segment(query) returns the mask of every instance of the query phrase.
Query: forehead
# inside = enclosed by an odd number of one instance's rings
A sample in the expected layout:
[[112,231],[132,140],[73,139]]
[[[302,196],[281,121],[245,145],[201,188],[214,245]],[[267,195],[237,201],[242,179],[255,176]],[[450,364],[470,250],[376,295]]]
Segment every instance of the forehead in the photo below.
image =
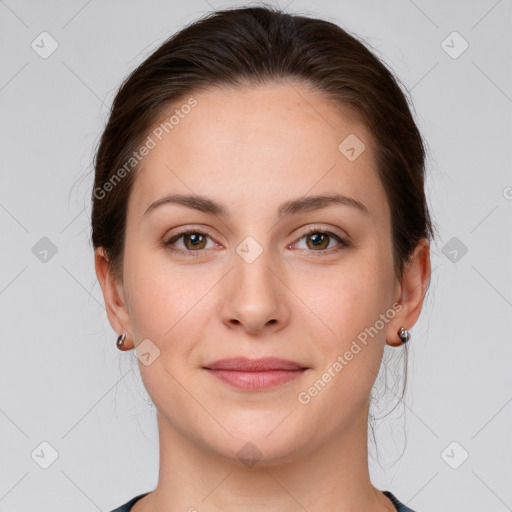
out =
[[132,204],[141,209],[168,193],[179,192],[214,197],[225,203],[236,205],[257,204],[263,207],[263,200],[280,204],[291,197],[336,192],[355,197],[364,203],[375,218],[383,217],[383,208],[387,208],[384,192],[377,175],[374,159],[373,141],[363,124],[354,116],[343,113],[319,92],[298,83],[285,82],[237,89],[210,88],[200,93],[186,97],[164,113],[148,134],[155,145],[139,164],[130,200]]

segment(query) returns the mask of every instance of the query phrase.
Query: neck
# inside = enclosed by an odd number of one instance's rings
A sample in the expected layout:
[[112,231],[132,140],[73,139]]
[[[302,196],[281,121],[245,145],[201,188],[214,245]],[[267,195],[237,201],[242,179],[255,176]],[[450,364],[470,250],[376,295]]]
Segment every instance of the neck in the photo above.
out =
[[180,510],[194,512],[233,512],[241,510],[252,512],[294,512],[301,509],[310,512],[329,510],[340,512],[397,512],[390,500],[370,483],[367,452],[367,430],[368,410],[367,406],[357,418],[327,444],[315,447],[282,461],[260,459],[253,467],[245,467],[238,460],[222,456],[194,440],[183,436],[161,415],[157,414],[160,442],[160,468],[157,488],[133,507],[132,512],[142,512],[153,510]]

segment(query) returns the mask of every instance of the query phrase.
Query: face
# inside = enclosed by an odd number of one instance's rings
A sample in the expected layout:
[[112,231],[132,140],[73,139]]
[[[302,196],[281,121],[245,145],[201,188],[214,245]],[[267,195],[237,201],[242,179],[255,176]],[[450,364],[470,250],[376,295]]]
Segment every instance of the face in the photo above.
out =
[[[117,285],[125,305],[118,315],[137,346],[145,339],[149,364],[138,363],[144,384],[168,430],[210,451],[234,459],[247,441],[256,446],[268,463],[290,460],[338,437],[367,412],[369,394],[378,372],[386,339],[396,337],[395,303],[398,289],[393,270],[389,205],[375,168],[373,140],[362,124],[341,114],[318,93],[298,84],[271,84],[241,91],[212,89],[193,96],[198,104],[159,140],[140,163],[128,205],[122,281]],[[300,370],[253,374],[210,370],[216,361],[236,357],[252,359],[277,358],[294,362]],[[160,200],[173,195],[200,196],[205,200],[197,204]],[[346,197],[340,201],[311,199],[315,196]],[[353,143],[355,135],[366,148]]]

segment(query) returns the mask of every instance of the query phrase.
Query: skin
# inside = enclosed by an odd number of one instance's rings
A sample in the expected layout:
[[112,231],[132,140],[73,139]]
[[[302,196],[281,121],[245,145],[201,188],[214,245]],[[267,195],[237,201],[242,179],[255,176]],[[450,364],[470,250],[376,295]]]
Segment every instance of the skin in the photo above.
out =
[[[292,512],[302,508],[310,512],[333,510],[340,512],[395,511],[391,501],[371,484],[368,471],[367,434],[369,396],[380,366],[385,344],[401,345],[397,332],[402,325],[410,329],[417,321],[430,276],[429,241],[420,240],[400,282],[393,271],[389,204],[375,170],[372,137],[357,120],[341,115],[321,94],[297,83],[273,83],[241,91],[210,89],[194,96],[199,104],[141,161],[128,204],[122,279],[116,279],[101,248],[95,251],[95,265],[110,323],[117,333],[127,332],[125,346],[132,348],[148,338],[161,353],[149,366],[139,363],[142,380],[156,407],[160,442],[160,470],[157,488],[134,505],[133,512],[167,510]],[[295,380],[263,391],[242,391],[226,385],[201,367],[208,362],[235,356],[258,357],[272,356],[296,361],[310,368]],[[297,394],[311,387],[364,330],[398,302],[402,308],[307,405],[299,403]],[[341,204],[277,218],[278,208],[283,202],[309,195],[339,193],[363,202],[369,214]],[[153,202],[171,193],[202,195],[224,204],[230,213],[222,217],[175,204],[166,204],[143,214]],[[181,256],[164,245],[180,227],[207,233],[198,250],[186,236],[176,241],[173,247],[189,252]],[[349,161],[337,147],[350,134],[355,134],[367,147],[355,161]],[[332,236],[318,249],[303,233],[310,227],[331,231],[352,244],[345,248]],[[250,264],[235,251],[247,236],[253,236],[264,252]],[[236,454],[249,441],[263,454],[254,467],[243,465]]]

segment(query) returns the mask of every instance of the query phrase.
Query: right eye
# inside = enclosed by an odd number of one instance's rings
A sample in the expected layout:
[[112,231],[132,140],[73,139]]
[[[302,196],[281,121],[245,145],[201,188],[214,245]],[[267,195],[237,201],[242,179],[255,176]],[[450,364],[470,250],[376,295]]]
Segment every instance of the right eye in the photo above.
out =
[[[173,235],[168,240],[164,242],[164,246],[172,251],[183,255],[196,257],[201,254],[190,254],[197,252],[199,253],[208,247],[205,246],[207,239],[211,237],[206,233],[198,230],[191,230],[189,229]],[[175,243],[183,238],[183,248],[179,248],[173,247]],[[219,245],[214,242],[214,246]]]

